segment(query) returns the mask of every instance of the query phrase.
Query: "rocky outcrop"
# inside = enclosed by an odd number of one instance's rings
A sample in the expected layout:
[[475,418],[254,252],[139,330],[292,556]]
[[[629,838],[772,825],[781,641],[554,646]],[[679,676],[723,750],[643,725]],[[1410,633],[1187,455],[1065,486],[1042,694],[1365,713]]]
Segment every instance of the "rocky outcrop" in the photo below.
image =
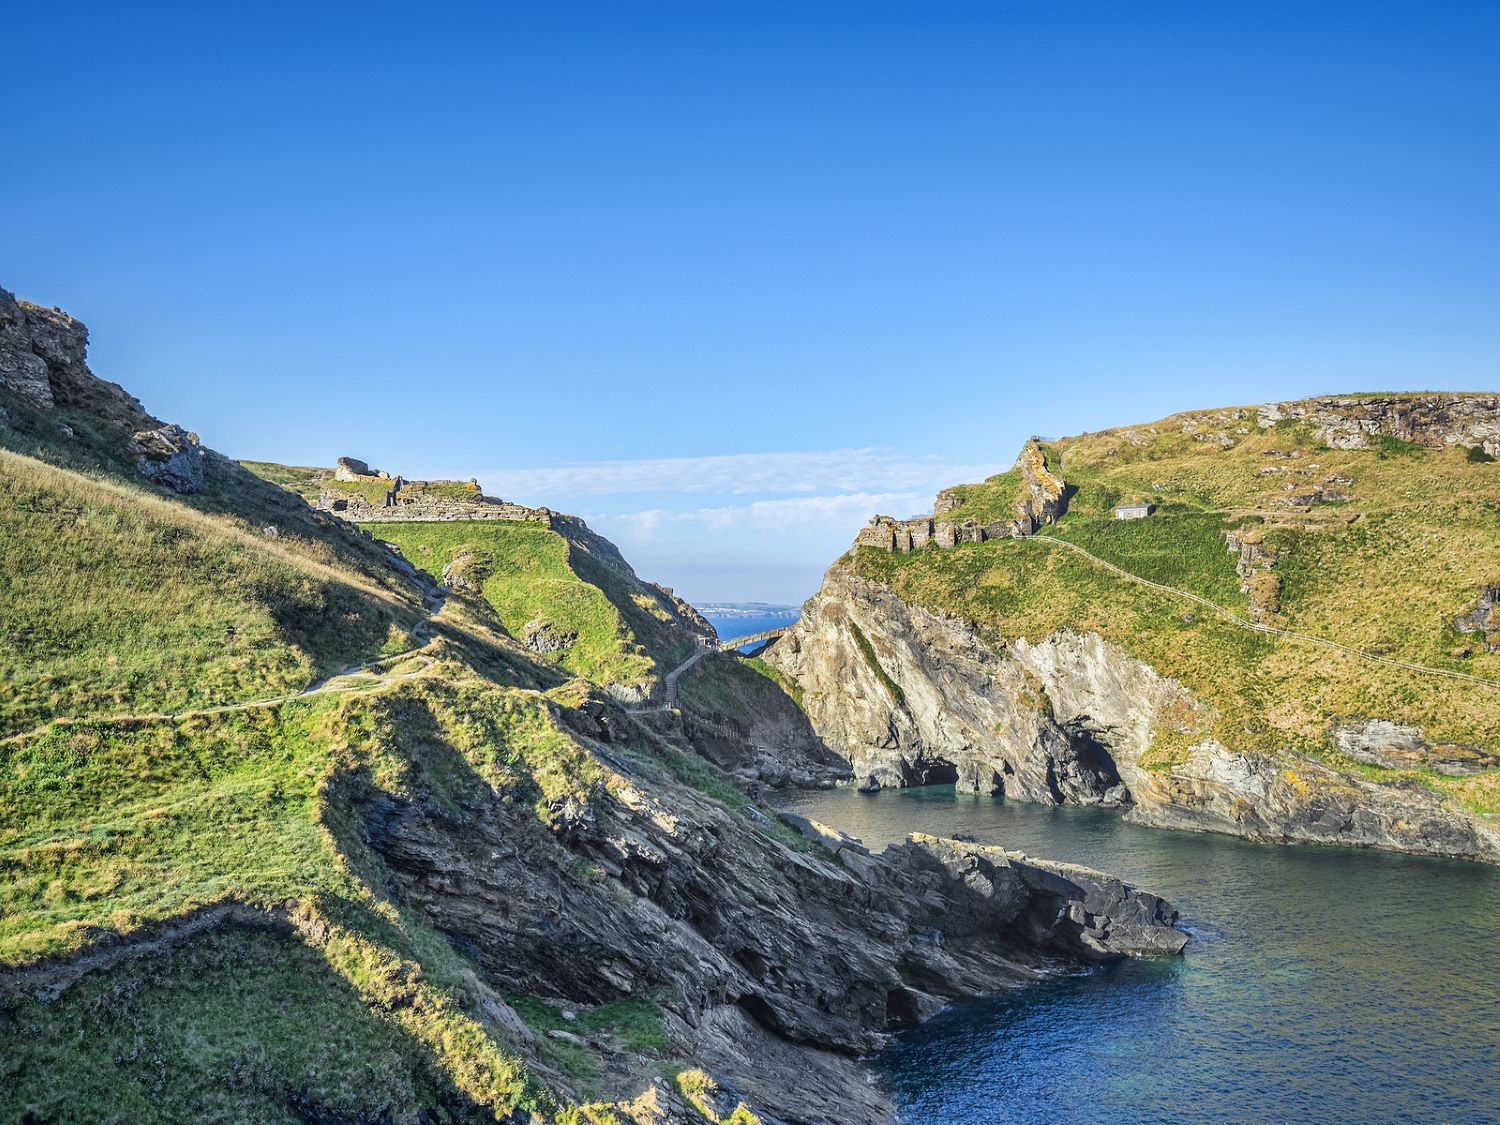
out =
[[703,657],[678,681],[677,710],[652,717],[662,728],[678,731],[697,753],[753,786],[823,788],[850,779],[849,763],[823,743],[794,697],[731,653],[712,653]]
[[1020,493],[1015,505],[1016,517],[1011,526],[1012,534],[1020,536],[1031,535],[1043,526],[1054,523],[1063,512],[1065,501],[1065,486],[1063,480],[1050,471],[1038,438],[1032,437],[1025,443],[1015,465],[1020,474]]
[[[1338,843],[1500,862],[1500,831],[1411,780],[1372,781],[1297,754],[1238,753],[1207,736],[1213,713],[1183,688],[1096,634],[1062,630],[1039,640],[986,638],[967,622],[906,604],[888,589],[835,565],[790,632],[767,654],[770,662],[802,686],[808,715],[821,738],[847,758],[864,788],[953,782],[962,790],[996,793],[1042,803],[1129,804],[1128,819],[1144,825],[1230,833],[1264,840]],[[1375,764],[1469,772],[1493,765],[1491,757],[1462,747],[1431,747],[1414,732],[1421,753],[1401,755],[1398,728],[1367,723],[1330,732],[1330,748]],[[1183,762],[1150,768],[1148,753],[1164,736],[1192,747]]]
[[1261,841],[1315,843],[1368,847],[1500,863],[1500,832],[1473,817],[1456,811],[1417,780],[1377,783],[1301,756],[1237,753],[1210,739],[1196,746],[1187,761],[1166,772],[1147,774],[1137,787],[1138,801],[1127,819],[1154,827],[1223,832]]
[[135,456],[138,470],[150,480],[182,495],[201,491],[204,480],[204,451],[196,434],[190,433],[175,425],[167,424],[150,430],[138,431],[132,436],[129,448]]
[[522,633],[522,642],[529,651],[540,654],[555,654],[569,649],[577,642],[578,636],[577,631],[563,631],[547,621],[533,620],[524,627]]
[[[47,309],[18,299],[0,288],[0,389],[11,393],[22,407],[45,414],[66,408],[88,414],[118,433],[118,448],[148,480],[182,494],[198,492],[203,488],[205,452],[196,435],[153,417],[121,387],[95,377],[86,363],[88,332],[83,323],[56,308]],[[72,436],[72,427],[60,422],[54,429],[64,437]]]
[[1259,410],[1258,423],[1263,429],[1286,419],[1308,422],[1322,442],[1334,449],[1360,449],[1369,447],[1373,438],[1381,435],[1434,448],[1457,446],[1480,449],[1492,456],[1500,455],[1500,394],[1425,393],[1406,395],[1334,396],[1266,405]]
[[1275,550],[1263,541],[1264,529],[1262,525],[1251,524],[1225,534],[1227,550],[1236,560],[1236,574],[1240,581],[1239,591],[1248,595],[1251,619],[1258,623],[1266,623],[1280,611],[1281,579],[1271,571],[1278,559]]
[[[963,790],[1001,794],[1044,803],[1119,803],[1127,796],[1116,760],[1095,737],[1101,725],[1141,727],[1135,717],[1060,712],[1045,685],[1018,651],[1039,662],[1043,658],[1029,647],[998,652],[966,622],[907,604],[887,589],[835,565],[818,593],[804,607],[800,621],[767,655],[768,661],[802,686],[807,714],[821,738],[849,759],[856,779],[866,788],[955,781]],[[1142,684],[1136,690],[1147,725],[1154,708]],[[1113,701],[1127,696],[1105,693]]]
[[1337,726],[1331,732],[1332,745],[1355,761],[1395,770],[1430,769],[1451,776],[1466,776],[1500,765],[1500,757],[1474,748],[1450,745],[1436,746],[1427,740],[1419,728],[1380,719],[1370,719],[1363,722]]
[[1454,620],[1453,625],[1455,630],[1461,633],[1476,633],[1482,635],[1484,644],[1488,652],[1500,651],[1500,582],[1482,585],[1474,609]]
[[[366,836],[394,874],[396,892],[427,917],[503,987],[585,1005],[666,989],[671,1022],[718,1077],[759,1111],[788,1120],[856,1125],[890,1120],[892,1109],[856,1060],[884,1045],[890,1033],[932,1014],[950,1000],[1031,980],[1049,964],[1178,952],[1186,942],[1167,903],[1093,871],[1039,862],[987,847],[919,837],[877,855],[852,842],[835,860],[820,848],[798,852],[691,791],[638,780],[600,792],[586,806],[568,803],[552,810],[553,834],[539,834],[526,808],[500,799],[455,816],[381,795],[366,806]],[[818,1090],[807,1089],[807,1074],[818,1075]]]

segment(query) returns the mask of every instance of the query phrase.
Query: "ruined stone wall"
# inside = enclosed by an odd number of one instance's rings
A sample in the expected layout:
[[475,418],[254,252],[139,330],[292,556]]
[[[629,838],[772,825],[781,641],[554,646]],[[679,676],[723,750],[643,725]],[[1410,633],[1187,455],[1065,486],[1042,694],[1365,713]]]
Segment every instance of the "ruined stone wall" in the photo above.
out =
[[909,520],[897,520],[888,516],[878,515],[856,535],[856,546],[868,546],[899,553],[922,549],[930,545],[939,548],[951,548],[961,542],[984,542],[991,539],[1011,537],[1017,534],[1012,524],[1003,522],[981,525],[971,521],[957,523],[928,516]]
[[548,508],[533,508],[483,496],[471,501],[436,496],[416,496],[403,500],[404,490],[389,494],[390,503],[372,503],[364,495],[336,488],[322,488],[319,495],[317,508],[354,522],[423,522],[477,520],[497,520],[539,522],[551,526],[555,514]]
[[316,508],[354,522],[499,520],[537,522],[553,526],[554,513],[545,508],[533,508],[484,496],[477,482],[429,481],[412,481],[370,468],[366,463],[355,458],[339,457],[333,481],[360,486],[356,488],[341,487],[338,482],[321,488]]
[[930,545],[940,548],[951,548],[962,542],[984,542],[992,539],[1032,535],[1042,525],[1054,522],[1064,508],[1065,486],[1064,481],[1049,470],[1037,439],[1033,437],[1026,442],[1016,464],[1021,473],[1021,490],[1015,504],[1016,519],[983,524],[970,520],[961,522],[940,518],[962,506],[957,490],[948,488],[938,494],[931,515],[903,521],[879,514],[857,533],[855,544],[899,553],[922,549]]

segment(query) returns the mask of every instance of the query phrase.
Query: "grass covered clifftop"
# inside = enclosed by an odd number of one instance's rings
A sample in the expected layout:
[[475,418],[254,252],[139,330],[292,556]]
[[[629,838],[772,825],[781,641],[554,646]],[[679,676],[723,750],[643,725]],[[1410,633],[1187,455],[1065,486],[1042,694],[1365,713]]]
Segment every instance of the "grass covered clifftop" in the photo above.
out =
[[[1048,540],[1062,540],[1141,579],[1199,596],[1243,620],[1329,640],[1374,655],[1500,683],[1500,638],[1480,620],[1485,591],[1500,581],[1500,465],[1472,454],[1476,444],[1370,435],[1366,448],[1336,448],[1348,440],[1337,422],[1338,400],[1317,400],[1321,414],[1267,420],[1254,408],[1193,412],[1154,423],[1048,442],[1043,449],[1067,483],[1067,508],[1056,524],[1031,540],[1003,539],[900,554],[860,547],[849,560],[858,575],[878,580],[910,603],[947,611],[980,624],[994,643],[1019,637],[1037,639],[1064,628],[1096,632],[1181,683],[1212,710],[1205,729],[1160,731],[1145,764],[1169,768],[1206,734],[1233,748],[1270,752],[1292,749],[1382,777],[1405,774],[1482,812],[1500,812],[1500,776],[1491,770],[1456,777],[1420,765],[1403,772],[1347,759],[1330,740],[1334,728],[1377,718],[1420,729],[1435,761],[1500,754],[1500,688],[1398,668],[1303,641],[1244,628],[1189,600],[1132,581]],[[960,503],[942,518],[983,522],[1010,509],[1016,486],[1013,473],[949,491]],[[1149,519],[1116,520],[1112,508],[1136,500],[1156,505]]]
[[536,657],[601,686],[622,688],[644,699],[660,682],[662,677],[692,652],[698,624],[682,605],[659,588],[641,581],[607,542],[593,535],[578,521],[558,520],[557,530],[540,523],[500,520],[421,522],[384,522],[368,525],[371,533],[398,546],[409,561],[440,579],[479,593],[495,609],[503,626]]

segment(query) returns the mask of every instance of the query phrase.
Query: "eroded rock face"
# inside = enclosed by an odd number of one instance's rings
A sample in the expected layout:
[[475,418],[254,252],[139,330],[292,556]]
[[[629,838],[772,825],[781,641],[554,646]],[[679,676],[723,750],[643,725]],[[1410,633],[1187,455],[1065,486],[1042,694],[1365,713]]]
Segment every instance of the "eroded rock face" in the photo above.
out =
[[1175,697],[1178,689],[1151,674],[1143,665],[1105,663],[1111,674],[1142,681],[1133,691],[1099,692],[1091,705],[1087,688],[1060,697],[1035,670],[1052,660],[1048,650],[1064,640],[997,653],[968,623],[906,604],[884,587],[835,566],[804,609],[800,622],[768,653],[767,660],[802,684],[807,713],[820,737],[850,760],[855,778],[866,787],[913,785],[952,780],[964,791],[998,793],[1043,803],[1118,804],[1129,790],[1120,762],[1129,764],[1145,743],[1125,733],[1146,726],[1162,695]]
[[[838,858],[793,850],[689,789],[628,784],[555,810],[551,833],[540,829],[528,809],[499,799],[454,815],[382,795],[366,807],[367,837],[396,876],[398,891],[506,988],[593,1005],[658,987],[671,990],[670,1013],[688,1031],[695,1050],[758,1109],[791,1120],[849,1125],[891,1120],[891,1107],[855,1058],[881,1048],[890,1033],[935,1012],[950,999],[1029,980],[1045,963],[1179,952],[1186,941],[1168,904],[1093,871],[1035,861],[992,848],[919,836],[877,855],[852,842]],[[818,1090],[807,1090],[807,1075],[818,1075]]]
[[1196,747],[1186,762],[1169,772],[1148,774],[1137,789],[1139,800],[1126,819],[1156,827],[1224,832],[1257,840],[1362,846],[1500,863],[1500,833],[1471,816],[1452,809],[1419,782],[1381,784],[1330,768],[1303,756],[1235,753],[1212,739]]
[[1458,632],[1482,634],[1487,651],[1500,651],[1500,583],[1488,583],[1481,587],[1474,609],[1454,620],[1454,627]]
[[1464,776],[1500,765],[1500,758],[1469,747],[1432,745],[1419,728],[1373,718],[1363,722],[1335,727],[1331,733],[1333,744],[1341,751],[1356,761],[1391,769],[1433,769],[1451,776]]
[[1314,426],[1318,438],[1334,449],[1366,449],[1374,437],[1382,435],[1435,448],[1450,446],[1479,447],[1493,456],[1500,455],[1500,394],[1435,393],[1411,395],[1328,397],[1267,405],[1259,409],[1258,424],[1266,428],[1283,419],[1305,420]]
[[204,479],[204,451],[196,436],[171,423],[149,430],[136,432],[131,438],[131,450],[136,456],[137,469],[154,482],[181,494],[189,494],[201,491]]
[[1054,523],[1064,508],[1065,487],[1063,480],[1050,471],[1037,438],[1033,437],[1026,442],[1015,465],[1021,474],[1021,494],[1016,503],[1016,519],[1012,525],[1012,534],[1022,536],[1031,535],[1042,526]]
[[[1500,832],[1420,785],[1396,779],[1384,784],[1336,770],[1299,754],[1240,753],[1206,736],[1214,715],[1184,688],[1097,635],[1063,630],[1036,641],[987,642],[969,623],[905,604],[889,590],[835,565],[793,629],[772,650],[767,659],[803,686],[808,716],[826,744],[848,757],[856,779],[865,789],[953,780],[962,790],[997,793],[1044,803],[1108,804],[1130,802],[1129,820],[1154,826],[1216,831],[1266,840],[1337,843],[1500,862]],[[1491,757],[1462,747],[1433,747],[1414,730],[1376,721],[1331,730],[1329,745],[1359,760],[1399,768],[1419,766],[1457,774],[1490,767]],[[1193,740],[1187,760],[1169,769],[1147,769],[1141,762],[1162,732]]]
[[534,620],[526,625],[523,630],[523,643],[528,650],[541,654],[550,654],[565,651],[577,642],[578,632],[566,632],[546,621]]
[[[89,333],[83,323],[65,313],[24,302],[0,288],[0,386],[27,408],[45,413],[61,408],[81,410],[119,431],[120,449],[134,459],[140,472],[155,483],[182,494],[200,491],[203,485],[203,461],[206,454],[196,435],[152,417],[138,401],[116,384],[99,379],[90,370],[85,359]],[[71,427],[58,425],[58,431],[71,437]]]

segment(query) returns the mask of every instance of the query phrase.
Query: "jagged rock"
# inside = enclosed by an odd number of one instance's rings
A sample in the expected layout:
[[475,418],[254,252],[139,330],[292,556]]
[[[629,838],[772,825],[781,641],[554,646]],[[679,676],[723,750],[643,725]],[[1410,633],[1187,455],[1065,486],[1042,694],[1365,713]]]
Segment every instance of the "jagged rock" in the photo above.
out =
[[536,653],[545,654],[560,652],[572,647],[577,641],[578,635],[577,631],[565,632],[548,622],[535,620],[523,627],[523,642],[526,648]]
[[1334,746],[1354,760],[1391,769],[1433,769],[1451,776],[1469,775],[1500,765],[1500,758],[1474,749],[1454,746],[1436,747],[1424,737],[1420,729],[1380,719],[1371,719],[1362,723],[1336,727],[1331,735]]
[[1031,437],[1024,445],[1015,466],[1021,472],[1021,493],[1015,505],[1016,518],[1011,525],[1012,534],[1024,536],[1032,534],[1042,526],[1056,522],[1064,509],[1065,486],[1063,480],[1050,471],[1037,437]]
[[337,459],[334,471],[334,480],[346,482],[353,482],[372,476],[385,477],[389,474],[374,473],[366,462],[355,458],[341,456]]
[[1335,449],[1360,449],[1369,447],[1372,438],[1381,435],[1438,449],[1447,446],[1479,447],[1492,456],[1500,454],[1500,394],[1429,393],[1410,395],[1334,396],[1273,404],[1259,408],[1258,423],[1263,429],[1288,418],[1308,422],[1322,442]]
[[49,373],[50,366],[81,362],[87,335],[83,325],[56,310],[46,310],[18,300],[8,291],[0,289],[0,384],[25,404],[38,410],[51,410],[57,405]]
[[[1036,969],[1057,958],[1088,961],[1178,952],[1187,940],[1167,903],[1093,871],[1037,861],[994,848],[918,836],[874,856],[854,841],[841,840],[839,858],[790,850],[751,821],[674,785],[622,785],[595,791],[587,818],[572,821],[560,837],[539,829],[528,808],[499,798],[461,813],[385,795],[372,797],[363,809],[367,838],[393,872],[395,893],[475,957],[488,978],[506,988],[588,1006],[653,989],[670,990],[669,1018],[690,1028],[697,1060],[758,1109],[789,1120],[856,1125],[890,1120],[889,1102],[867,1080],[856,1056],[880,1049],[892,1032],[939,1010],[948,1000],[1034,979]],[[565,838],[567,850],[606,874],[603,880],[572,879],[557,849]]]
[[173,424],[167,424],[151,430],[136,432],[132,437],[130,446],[140,472],[154,482],[182,494],[201,492],[204,480],[204,452],[196,434],[190,433]]
[[1136,789],[1137,802],[1126,819],[1157,827],[1225,832],[1256,840],[1356,845],[1500,863],[1500,833],[1475,818],[1454,812],[1435,794],[1421,785],[1379,783],[1331,768],[1303,756],[1236,753],[1210,738],[1194,748],[1187,761],[1168,772],[1147,774]]
[[444,567],[442,573],[442,583],[454,591],[475,594],[481,593],[485,579],[488,577],[489,569],[480,557],[470,550],[460,550]]
[[1454,620],[1453,625],[1456,631],[1463,633],[1482,633],[1486,649],[1491,652],[1500,651],[1500,583],[1487,583],[1481,587],[1474,609]]
[[[1213,715],[1179,684],[1095,634],[1062,630],[1039,640],[987,641],[967,622],[908,605],[886,588],[835,564],[793,628],[768,654],[767,660],[802,686],[808,715],[824,741],[848,759],[862,789],[953,781],[960,790],[997,793],[1042,803],[1129,804],[1128,820],[1156,826],[1217,831],[1263,839],[1340,843],[1500,861],[1500,831],[1425,789],[1346,775],[1295,754],[1238,754],[1204,735]],[[1161,732],[1197,739],[1186,761],[1167,770],[1144,769],[1141,761]],[[1417,765],[1456,772],[1479,766],[1487,759],[1456,747],[1428,747]],[[872,668],[861,634],[880,667]]]

